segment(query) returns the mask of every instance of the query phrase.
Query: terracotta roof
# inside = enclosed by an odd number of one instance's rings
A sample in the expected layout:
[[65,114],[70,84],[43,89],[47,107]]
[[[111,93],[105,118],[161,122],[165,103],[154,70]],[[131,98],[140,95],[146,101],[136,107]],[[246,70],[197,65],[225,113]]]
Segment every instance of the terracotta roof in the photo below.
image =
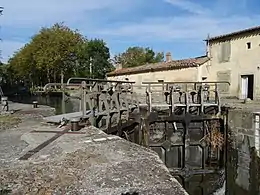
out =
[[200,66],[201,65],[208,61],[210,59],[206,56],[202,56],[200,57],[187,59],[177,60],[173,60],[169,62],[164,62],[149,64],[131,68],[124,68],[113,71],[109,73],[107,73],[107,76],[116,76],[123,75],[134,74],[150,72],[161,71],[170,70],[187,68]]
[[260,26],[256,26],[256,27],[249,28],[234,32],[226,34],[213,37],[211,37],[205,41],[214,41],[224,39],[231,38],[235,36],[242,35],[248,33],[260,33]]

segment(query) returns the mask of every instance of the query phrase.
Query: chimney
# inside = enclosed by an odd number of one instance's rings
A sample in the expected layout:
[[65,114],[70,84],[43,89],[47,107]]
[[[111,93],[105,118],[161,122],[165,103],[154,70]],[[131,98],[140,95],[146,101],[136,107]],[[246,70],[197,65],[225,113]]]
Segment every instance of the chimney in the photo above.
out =
[[172,57],[170,52],[167,52],[166,55],[166,62],[168,62],[172,61]]
[[118,63],[117,65],[116,63],[116,70],[122,69],[122,64]]

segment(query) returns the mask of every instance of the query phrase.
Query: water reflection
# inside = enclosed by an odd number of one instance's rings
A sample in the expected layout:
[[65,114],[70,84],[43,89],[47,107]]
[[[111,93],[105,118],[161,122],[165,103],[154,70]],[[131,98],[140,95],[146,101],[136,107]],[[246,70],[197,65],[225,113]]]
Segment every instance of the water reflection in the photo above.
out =
[[[191,177],[185,180],[180,177],[176,177],[177,180],[179,181],[189,194],[190,195],[210,195],[212,194],[219,189],[220,189],[224,186],[225,178],[225,173],[224,171],[217,174],[202,174],[194,175]],[[222,195],[221,193],[217,193],[217,195]],[[222,191],[223,194],[223,188],[221,191]]]

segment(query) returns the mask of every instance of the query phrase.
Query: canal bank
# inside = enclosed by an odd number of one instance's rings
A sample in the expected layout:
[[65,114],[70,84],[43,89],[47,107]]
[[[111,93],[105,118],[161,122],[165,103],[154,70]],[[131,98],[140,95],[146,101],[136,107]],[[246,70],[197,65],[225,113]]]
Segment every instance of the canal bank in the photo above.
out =
[[[224,182],[223,176],[223,172],[219,173],[221,174],[203,174],[205,173],[193,175],[191,173],[190,177],[184,180],[180,177],[176,177],[178,181],[182,184],[189,193],[190,195],[205,194],[211,194],[220,188],[221,188]],[[58,109],[61,107],[61,98],[46,96],[46,97],[35,97],[25,100],[22,101],[26,102],[24,101],[30,102],[37,99],[41,105],[42,102],[43,104],[46,102],[51,103],[55,102]],[[201,153],[199,149],[194,148],[193,150],[189,152],[190,156],[189,160],[192,164],[195,160],[197,164],[198,163],[197,154],[198,151],[201,156]],[[67,106],[72,104],[68,101],[66,104],[67,108],[71,109],[72,108]],[[66,112],[71,112],[71,110],[66,110]],[[172,160],[174,161],[170,162],[171,164],[176,160]],[[51,98],[47,100],[46,99],[46,98]],[[175,153],[172,154],[175,155]]]
[[[119,137],[106,134],[98,129],[91,126],[86,127],[77,132],[70,132],[66,130],[70,126],[65,126],[61,128],[48,124],[42,122],[43,117],[53,115],[54,110],[47,106],[39,106],[39,108],[33,108],[31,104],[9,103],[10,109],[14,109],[17,111],[10,116],[20,118],[20,123],[0,131],[0,172],[1,176],[0,181],[0,194],[102,194],[106,195],[119,194],[143,194],[188,195],[185,191],[167,169],[156,153],[148,149],[127,141]],[[52,138],[56,135],[56,139]]]
[[[215,190],[217,195],[228,194],[232,195],[236,194],[240,195],[253,194],[258,194],[259,184],[259,156],[257,155],[257,147],[259,150],[259,137],[257,131],[256,116],[260,103],[251,101],[244,103],[242,101],[231,99],[222,100],[222,105],[229,109],[227,123],[229,135],[229,144],[226,153],[227,154],[226,169],[218,175],[210,174],[193,175],[186,184],[185,187],[191,195],[204,194],[212,194]],[[57,97],[47,100],[42,97],[42,103],[47,102],[52,104],[55,102],[58,109],[60,108],[61,102],[61,98],[57,98]],[[67,102],[66,105],[68,110],[65,112],[71,112],[73,109],[73,102]],[[184,183],[178,177],[179,183]],[[34,98],[26,101],[32,101]]]

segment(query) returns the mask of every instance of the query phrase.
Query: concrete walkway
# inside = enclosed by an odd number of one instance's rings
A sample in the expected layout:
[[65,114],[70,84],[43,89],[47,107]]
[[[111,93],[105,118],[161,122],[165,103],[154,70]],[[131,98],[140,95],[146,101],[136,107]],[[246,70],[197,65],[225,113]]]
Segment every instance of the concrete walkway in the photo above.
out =
[[[159,195],[182,195],[187,194],[175,178],[172,177],[165,166],[156,153],[148,149],[129,142],[116,136],[108,135],[94,127],[90,126],[83,129],[78,134],[66,133],[60,133],[69,127],[60,128],[42,123],[40,119],[35,120],[31,117],[26,117],[27,114],[23,114],[23,122],[17,127],[5,130],[0,132],[0,191],[12,194],[78,194],[117,195],[136,192],[140,195],[144,194]],[[44,142],[56,135],[61,135],[41,149],[26,160],[18,160],[23,156]],[[28,106],[25,113],[30,113]],[[39,107],[38,111],[42,110]]]

